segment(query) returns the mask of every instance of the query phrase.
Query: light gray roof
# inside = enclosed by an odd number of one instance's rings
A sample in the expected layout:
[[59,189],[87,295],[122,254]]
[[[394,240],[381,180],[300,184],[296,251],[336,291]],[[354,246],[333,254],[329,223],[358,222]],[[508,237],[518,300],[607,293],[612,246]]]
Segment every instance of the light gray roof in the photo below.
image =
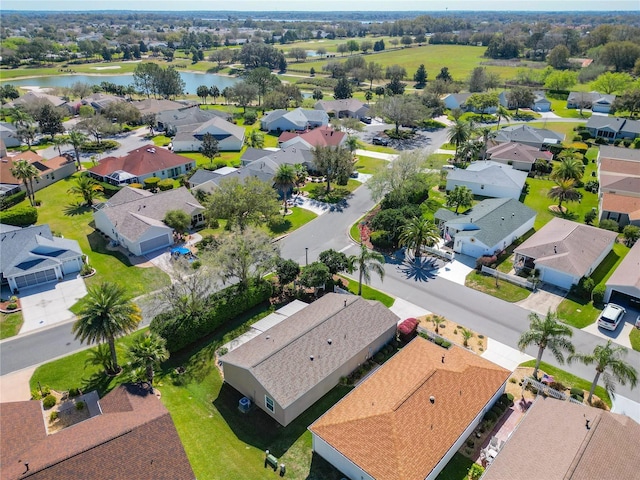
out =
[[222,357],[223,364],[231,364],[248,370],[284,409],[339,368],[391,328],[395,327],[399,318],[380,303],[365,300],[360,297],[330,293],[261,334]]
[[622,130],[627,120],[622,118],[616,117],[612,117],[600,115],[594,115],[590,117],[586,124],[586,128],[599,129],[608,128],[615,132]]
[[244,139],[245,132],[244,128],[233,124],[220,117],[215,117],[199,125],[188,125],[180,128],[178,134],[189,133],[193,135],[204,135],[209,127],[213,126],[227,133],[228,135],[233,136],[239,139]]
[[613,232],[595,227],[558,218],[553,219],[513,251],[518,254],[534,259],[536,266],[545,266],[580,277],[584,276],[592,265],[605,249],[610,249],[617,236],[617,232]]
[[64,260],[80,256],[82,252],[77,241],[53,236],[48,225],[38,225],[6,232],[0,234],[0,243],[2,254],[0,258],[1,271],[5,277],[28,273],[29,270],[40,270],[62,264]]
[[526,206],[517,200],[509,198],[496,198],[482,201],[469,210],[446,222],[447,226],[465,229],[454,234],[459,236],[473,237],[488,247],[492,247],[537,215],[536,211]]
[[511,188],[517,187],[521,190],[527,177],[527,173],[522,171],[516,170],[509,166],[495,162],[487,161],[480,161],[478,162],[473,162],[465,169],[455,169],[448,172],[447,176],[447,180],[476,183],[480,184]]
[[252,161],[260,159],[270,155],[274,151],[270,150],[259,149],[248,147],[242,155],[240,159],[242,164],[246,164]]
[[317,123],[328,123],[328,116],[326,112],[321,110],[296,108],[296,109],[290,111],[282,109],[269,112],[266,116],[262,118],[261,123],[268,129],[269,125],[280,118],[285,118],[296,126],[297,128],[302,129],[306,128],[310,122]]
[[635,245],[631,249],[626,256],[618,266],[606,283],[607,286],[626,286],[635,287],[640,293],[640,241],[636,241]]
[[616,99],[616,95],[612,94],[608,94],[600,93],[596,91],[588,92],[576,92],[570,92],[567,101],[569,103],[581,102],[582,101],[592,103],[606,103],[611,104]]
[[605,158],[625,160],[631,160],[640,161],[640,150],[636,149],[623,148],[619,147],[604,145],[600,145],[599,150],[599,158],[601,159]]
[[189,184],[192,188],[196,186],[211,180],[216,179],[221,177],[221,175],[212,171],[200,168],[201,169],[196,170],[192,176],[188,180]]
[[231,120],[231,115],[225,112],[213,109],[207,110],[203,110],[196,106],[188,108],[184,108],[159,112],[156,116],[156,121],[162,123],[165,127],[170,126],[176,129],[188,125],[194,125],[194,130],[198,124],[199,125],[213,118],[218,117],[227,120]]
[[364,109],[368,110],[368,108],[362,101],[352,98],[348,99],[330,100],[320,100],[315,104],[314,108],[322,110],[328,113],[333,112],[348,111],[353,114],[360,112]]
[[503,128],[497,132],[495,139],[498,142],[506,142],[543,143],[558,143],[564,141],[565,135],[546,129],[540,129],[531,127],[527,125],[519,125],[517,126],[510,126]]
[[[113,204],[108,203],[99,211],[104,213],[113,225],[117,227],[119,233],[131,241],[136,241],[152,226],[164,226],[163,219],[168,211],[179,209],[191,216],[205,209],[184,186],[180,188],[159,193],[125,202]],[[125,186],[124,189],[137,190]]]
[[128,187],[128,186],[121,189],[115,194],[106,202],[107,206],[111,206],[111,207],[143,198],[149,197],[153,196],[153,193],[147,190],[136,188]]

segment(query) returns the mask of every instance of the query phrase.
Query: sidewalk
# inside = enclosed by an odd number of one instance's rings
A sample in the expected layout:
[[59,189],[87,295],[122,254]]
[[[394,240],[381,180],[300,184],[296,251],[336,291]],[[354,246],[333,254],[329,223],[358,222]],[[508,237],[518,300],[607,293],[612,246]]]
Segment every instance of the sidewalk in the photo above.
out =
[[391,154],[373,151],[369,150],[358,149],[354,152],[358,156],[362,156],[379,159],[390,161],[394,161],[398,158],[398,154]]
[[38,366],[33,366],[0,377],[0,403],[30,400],[31,396],[29,385],[30,379]]

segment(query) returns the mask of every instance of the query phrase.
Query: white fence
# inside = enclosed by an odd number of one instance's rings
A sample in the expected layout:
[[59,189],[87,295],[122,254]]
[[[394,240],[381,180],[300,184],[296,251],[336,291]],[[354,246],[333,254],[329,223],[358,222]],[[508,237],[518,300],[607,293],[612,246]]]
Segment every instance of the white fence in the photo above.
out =
[[484,273],[497,278],[520,286],[528,289],[533,290],[535,285],[531,282],[521,277],[514,275],[507,274],[483,265],[481,270],[483,274]]
[[428,252],[434,255],[446,259],[444,260],[453,261],[454,259],[454,254],[451,252],[449,252],[430,247],[422,247],[423,250]]
[[524,379],[522,387],[524,389],[530,384],[538,390],[538,394],[543,393],[548,396],[550,396],[560,400],[567,401],[580,405],[584,405],[583,403],[570,397],[570,396],[564,393],[558,391],[541,382],[536,381],[529,377]]

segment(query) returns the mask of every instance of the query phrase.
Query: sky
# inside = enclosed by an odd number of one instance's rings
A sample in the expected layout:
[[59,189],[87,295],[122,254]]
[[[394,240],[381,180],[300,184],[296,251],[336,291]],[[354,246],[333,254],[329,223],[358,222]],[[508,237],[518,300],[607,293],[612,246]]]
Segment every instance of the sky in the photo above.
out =
[[213,0],[189,0],[182,2],[171,0],[95,0],[91,3],[84,0],[2,0],[2,10],[53,10],[66,11],[113,10],[173,11],[177,10],[198,11],[222,11],[227,10],[242,11],[323,11],[403,11],[412,10],[416,11],[497,10],[522,11],[594,11],[629,10],[640,11],[640,0],[617,0],[613,1],[591,0],[507,0],[449,0],[442,2],[423,0],[403,0],[394,3],[387,0],[352,0],[348,2],[341,0],[325,0],[309,3],[302,3],[308,8],[299,8],[292,2],[283,2],[259,0],[236,0],[230,4]]

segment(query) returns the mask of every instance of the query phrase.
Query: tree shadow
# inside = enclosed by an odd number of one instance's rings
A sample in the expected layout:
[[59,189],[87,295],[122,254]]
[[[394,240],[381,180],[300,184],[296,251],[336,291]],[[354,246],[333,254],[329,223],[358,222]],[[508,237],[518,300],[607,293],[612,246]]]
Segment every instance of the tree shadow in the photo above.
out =
[[96,231],[94,231],[87,235],[87,239],[90,246],[91,250],[97,253],[108,255],[112,256],[116,258],[126,266],[130,266],[132,265],[128,257],[118,250],[108,250],[107,247],[108,240],[102,237],[100,233]]
[[312,454],[310,469],[309,473],[305,480],[339,480],[346,477],[341,472],[336,469],[328,462],[314,451]]
[[286,218],[279,218],[269,224],[268,227],[270,231],[276,234],[281,234],[289,230],[293,226],[290,220]]
[[400,272],[404,274],[406,278],[421,282],[425,282],[429,280],[437,277],[437,272],[441,265],[438,259],[431,257],[420,257],[412,260],[405,260],[401,265],[397,267]]
[[65,206],[63,211],[65,216],[77,216],[85,214],[92,210],[90,207],[83,203],[78,202],[74,203]]
[[110,377],[102,370],[94,373],[90,376],[81,380],[82,384],[81,388],[83,392],[89,392],[95,390],[97,391],[100,398],[113,389],[116,385],[120,383],[120,378],[122,374],[116,377]]

